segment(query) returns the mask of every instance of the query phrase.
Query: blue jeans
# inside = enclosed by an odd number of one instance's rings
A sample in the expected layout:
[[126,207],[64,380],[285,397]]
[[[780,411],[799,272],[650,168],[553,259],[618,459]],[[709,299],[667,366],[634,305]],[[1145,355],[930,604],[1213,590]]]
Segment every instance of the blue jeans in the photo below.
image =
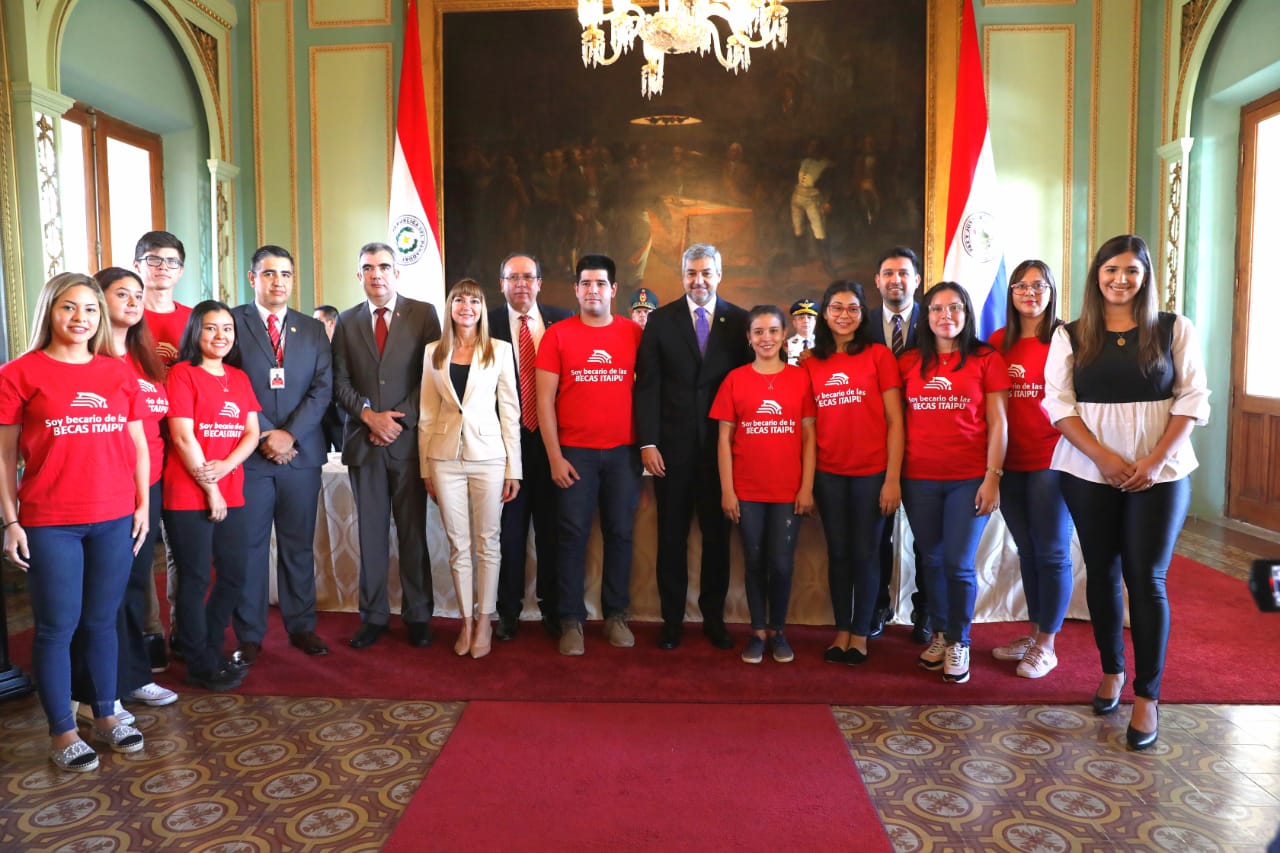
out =
[[[220,522],[211,521],[206,510],[163,510],[163,517],[178,576],[177,602],[177,642],[186,659],[189,672],[206,678],[222,668],[224,635],[234,609],[241,598],[245,584],[248,549],[246,508],[242,506],[228,508],[226,518]],[[211,590],[211,565],[216,571]]]
[[878,548],[886,519],[880,511],[879,500],[886,474],[858,477],[846,476],[818,471],[815,478],[815,496],[820,512],[827,543],[828,559],[828,578],[836,629],[865,637],[869,633],[876,604],[880,573]]
[[794,512],[794,504],[741,501],[739,527],[744,552],[746,596],[753,630],[781,630],[785,624],[791,591],[794,559],[801,519]]
[[603,615],[607,617],[625,612],[629,606],[634,514],[639,496],[640,470],[639,457],[633,444],[606,449],[562,447],[564,457],[578,473],[579,479],[568,488],[559,490],[559,614],[562,619],[586,620],[585,591],[585,557],[595,511],[599,507],[603,549],[601,600]]
[[75,721],[70,709],[71,689],[70,645],[78,624],[85,635],[85,662],[91,683],[95,718],[112,715],[117,692],[117,613],[121,606],[133,559],[131,534],[132,514],[115,520],[77,525],[26,527],[29,552],[28,590],[35,623],[32,667],[51,735],[55,736],[75,729]]
[[1028,472],[1006,470],[1000,486],[1000,510],[1018,551],[1022,581],[1030,620],[1041,632],[1055,634],[1060,631],[1071,598],[1073,581],[1070,548],[1072,524],[1060,486],[1060,472],[1049,469]]
[[944,633],[948,642],[968,643],[976,596],[975,552],[989,517],[976,515],[974,504],[982,478],[962,480],[904,479],[902,486],[904,505],[924,564],[918,568],[927,589],[929,614],[933,631]]
[[1135,665],[1134,690],[1137,696],[1158,701],[1168,640],[1170,616],[1166,579],[1176,539],[1187,514],[1190,498],[1189,477],[1131,493],[1063,473],[1061,487],[1077,529],[1086,566],[1086,594],[1103,673],[1124,673],[1123,592],[1127,588]]

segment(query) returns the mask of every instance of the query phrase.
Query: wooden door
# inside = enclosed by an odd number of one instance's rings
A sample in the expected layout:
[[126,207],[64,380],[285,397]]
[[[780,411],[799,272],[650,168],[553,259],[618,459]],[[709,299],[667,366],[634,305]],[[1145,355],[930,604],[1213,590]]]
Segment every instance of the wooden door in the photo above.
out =
[[1235,292],[1230,417],[1228,516],[1265,527],[1280,530],[1280,351],[1274,321],[1280,311],[1280,289],[1274,277],[1280,265],[1280,192],[1280,91],[1276,91],[1242,108],[1236,294]]

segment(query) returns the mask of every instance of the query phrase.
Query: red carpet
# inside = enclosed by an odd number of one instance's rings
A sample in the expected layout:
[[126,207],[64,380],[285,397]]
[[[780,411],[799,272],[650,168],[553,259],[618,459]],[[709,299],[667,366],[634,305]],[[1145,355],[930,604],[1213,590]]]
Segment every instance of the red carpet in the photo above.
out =
[[694,850],[767,849],[888,851],[892,849],[828,707],[808,705],[694,705],[577,703],[573,704],[472,702],[405,812],[384,851],[495,849],[516,846],[524,850]]
[[[436,645],[426,650],[408,647],[400,623],[374,647],[356,652],[345,643],[358,627],[357,614],[321,614],[318,632],[333,649],[328,657],[309,658],[289,647],[275,610],[263,654],[239,690],[247,694],[455,700],[868,704],[1081,704],[1095,692],[1100,671],[1089,622],[1068,622],[1058,640],[1059,667],[1045,678],[1034,681],[1015,677],[1012,665],[992,660],[989,650],[1012,639],[1026,625],[1001,623],[973,626],[972,680],[966,685],[944,685],[940,676],[920,670],[913,663],[921,648],[910,641],[908,627],[894,626],[871,644],[871,661],[860,667],[825,664],[820,657],[832,634],[829,628],[799,627],[787,630],[798,657],[792,664],[780,665],[767,658],[759,667],[740,663],[738,652],[714,650],[702,637],[697,624],[686,626],[684,645],[669,653],[656,648],[657,624],[636,624],[637,647],[615,650],[602,639],[600,622],[587,624],[585,657],[565,659],[535,621],[524,624],[516,642],[494,644],[494,653],[479,662],[452,654],[457,621],[435,620]],[[1272,635],[1280,621],[1256,610],[1244,583],[1187,559],[1175,558],[1169,582],[1173,624],[1162,699],[1176,703],[1280,703],[1280,680],[1263,676],[1249,650],[1252,643]],[[25,631],[11,640],[13,660],[28,668],[32,631]],[[180,689],[182,670],[177,664],[159,681]],[[740,625],[731,627],[740,644],[746,641],[747,628]]]

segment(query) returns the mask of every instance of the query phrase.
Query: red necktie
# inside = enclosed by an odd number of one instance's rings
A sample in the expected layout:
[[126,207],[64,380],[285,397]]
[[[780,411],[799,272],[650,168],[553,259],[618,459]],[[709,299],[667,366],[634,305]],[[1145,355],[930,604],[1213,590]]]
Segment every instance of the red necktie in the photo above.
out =
[[534,364],[535,352],[533,337],[529,328],[529,315],[521,315],[519,335],[519,385],[522,409],[521,414],[521,422],[526,429],[533,431],[538,429]]
[[385,320],[385,316],[388,310],[385,306],[375,309],[375,339],[379,356],[383,355],[388,335],[388,328]]
[[275,314],[269,314],[267,320],[267,329],[271,344],[277,367],[281,365],[282,360],[281,355],[281,338],[279,326],[279,320]]

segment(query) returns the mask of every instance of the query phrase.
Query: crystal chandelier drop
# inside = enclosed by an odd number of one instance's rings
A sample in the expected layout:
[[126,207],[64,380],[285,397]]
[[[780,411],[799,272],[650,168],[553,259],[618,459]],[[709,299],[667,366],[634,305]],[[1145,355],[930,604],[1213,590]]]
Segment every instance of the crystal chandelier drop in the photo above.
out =
[[[696,52],[704,56],[713,49],[720,64],[735,73],[750,68],[751,48],[786,46],[788,10],[781,0],[657,0],[657,10],[649,12],[631,0],[611,0],[611,11],[605,13],[605,0],[578,0],[578,18],[583,29],[581,40],[583,66],[611,65],[631,49],[637,35],[641,38],[645,63],[642,70],[642,94],[648,98],[663,91],[664,55]],[[722,42],[717,19],[727,25],[729,33]]]

